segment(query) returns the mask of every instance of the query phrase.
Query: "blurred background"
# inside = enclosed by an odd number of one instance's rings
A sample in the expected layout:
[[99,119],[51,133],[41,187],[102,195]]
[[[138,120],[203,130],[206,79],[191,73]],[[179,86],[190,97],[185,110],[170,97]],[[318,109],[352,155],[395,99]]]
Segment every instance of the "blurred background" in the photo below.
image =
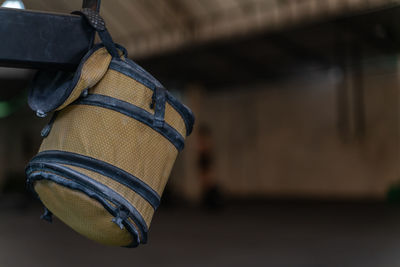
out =
[[[159,210],[154,217],[148,244],[133,250],[103,247],[83,238],[57,220],[52,225],[40,220],[41,206],[25,189],[24,167],[37,150],[41,142],[40,131],[47,121],[36,118],[26,103],[27,90],[34,71],[0,67],[0,266],[249,266],[400,266],[400,0],[109,0],[102,0],[101,12],[115,41],[127,47],[130,57],[156,77],[177,97],[192,109],[196,116],[196,125],[174,167]],[[23,0],[26,9],[68,13],[80,8],[80,0]]]

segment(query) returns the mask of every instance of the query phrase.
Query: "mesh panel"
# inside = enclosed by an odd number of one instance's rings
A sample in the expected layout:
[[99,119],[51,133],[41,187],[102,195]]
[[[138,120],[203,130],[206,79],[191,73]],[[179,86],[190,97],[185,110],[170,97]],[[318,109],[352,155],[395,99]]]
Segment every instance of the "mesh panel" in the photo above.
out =
[[183,137],[184,139],[186,136],[186,126],[184,121],[181,116],[170,104],[166,103],[165,110],[165,121],[179,132]]
[[131,234],[124,228],[122,231],[116,224],[112,222],[113,217],[101,204],[80,192],[68,189],[53,182],[45,180],[35,182],[35,190],[39,195],[43,204],[61,220],[77,232],[85,236],[90,239],[105,245],[124,246],[128,246],[132,241]]
[[81,75],[79,80],[73,91],[68,98],[57,110],[60,110],[64,108],[75,100],[81,95],[82,91],[88,88],[95,86],[98,81],[103,77],[106,72],[111,61],[111,56],[105,48],[101,48],[93,53],[84,64],[81,71]]
[[[114,70],[109,70],[97,86],[88,92],[92,93],[104,95],[116,98],[132,104],[141,108],[153,114],[155,113],[150,107],[153,91],[142,84],[123,74]],[[170,105],[166,102],[165,121],[179,132],[184,137],[186,137],[186,127],[183,119],[179,113]]]
[[155,190],[160,196],[165,186],[178,152],[174,145],[160,134],[144,124],[115,111],[93,106],[77,105],[73,105],[66,108],[59,113],[55,122],[49,135],[43,142],[40,151],[51,150],[58,150],[76,153],[95,158],[104,161],[122,169],[141,179]]
[[122,196],[132,204],[138,211],[142,216],[146,223],[149,228],[151,221],[154,211],[152,206],[138,194],[127,187],[109,178],[95,172],[77,167],[73,166],[65,165],[67,167],[75,170],[105,185],[116,192]]
[[[65,103],[56,110],[60,110],[48,136],[43,142],[40,151],[55,150],[71,152],[100,160],[115,166],[139,178],[161,196],[178,153],[176,147],[166,138],[150,127],[134,119],[115,111],[95,106],[79,105],[68,105],[80,96],[82,91],[89,87],[91,93],[109,96],[132,104],[154,114],[154,110],[150,109],[153,91],[129,77],[114,70],[107,71],[111,58],[105,48],[101,48],[92,54],[90,58],[84,63],[80,78],[74,90]],[[35,183],[34,189],[40,197],[45,206],[64,222],[83,235],[102,244],[122,246],[128,246],[132,241],[132,237],[126,229],[122,230],[112,222],[113,217],[100,203],[80,192],[69,189],[50,181],[41,180]],[[64,165],[89,177],[105,185],[120,195],[132,204],[142,216],[149,228],[154,212],[153,207],[138,194],[127,187],[112,179],[92,171],[77,167]],[[182,117],[170,104],[166,103],[165,112],[165,121],[186,138],[186,126]],[[137,228],[130,218],[128,220]]]

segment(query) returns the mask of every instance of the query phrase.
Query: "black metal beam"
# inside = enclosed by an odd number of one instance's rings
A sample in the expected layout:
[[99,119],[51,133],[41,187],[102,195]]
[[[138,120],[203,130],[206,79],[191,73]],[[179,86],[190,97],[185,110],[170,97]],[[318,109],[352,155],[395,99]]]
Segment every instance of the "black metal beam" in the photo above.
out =
[[82,17],[76,15],[49,13],[4,8],[0,8],[0,66],[11,67],[43,69],[54,69],[71,70],[75,68],[91,45],[94,32]]

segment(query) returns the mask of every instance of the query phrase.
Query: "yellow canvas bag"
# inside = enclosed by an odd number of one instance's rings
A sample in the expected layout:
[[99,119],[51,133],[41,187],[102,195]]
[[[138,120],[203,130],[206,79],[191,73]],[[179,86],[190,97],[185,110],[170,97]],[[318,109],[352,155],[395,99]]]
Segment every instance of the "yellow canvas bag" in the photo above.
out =
[[139,66],[128,58],[124,48],[113,43],[103,21],[98,14],[90,10],[83,10],[83,14],[98,33],[102,42],[91,49],[83,59],[74,73],[58,72],[39,72],[34,79],[28,100],[31,107],[40,116],[44,116],[48,113],[55,111],[48,125],[42,131],[43,141],[38,154],[29,162],[26,170],[28,186],[39,198],[46,208],[43,218],[51,221],[52,214],[81,234],[100,243],[115,246],[135,247],[141,243],[146,243],[148,230],[154,213],[160,203],[160,199],[178,153],[183,149],[185,137],[191,133],[194,121],[193,113],[175,98],[155,79]]

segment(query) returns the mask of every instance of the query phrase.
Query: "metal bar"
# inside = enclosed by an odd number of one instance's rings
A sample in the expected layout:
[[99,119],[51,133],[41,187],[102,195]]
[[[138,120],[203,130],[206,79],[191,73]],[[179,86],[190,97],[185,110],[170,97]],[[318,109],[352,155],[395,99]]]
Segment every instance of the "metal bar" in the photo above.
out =
[[[26,68],[64,70],[73,70],[79,63],[81,59],[91,46],[94,32],[92,28],[87,24],[81,16],[76,15],[48,13],[4,8],[0,8],[0,46],[0,66],[11,67]],[[98,1],[91,1],[98,3]]]

